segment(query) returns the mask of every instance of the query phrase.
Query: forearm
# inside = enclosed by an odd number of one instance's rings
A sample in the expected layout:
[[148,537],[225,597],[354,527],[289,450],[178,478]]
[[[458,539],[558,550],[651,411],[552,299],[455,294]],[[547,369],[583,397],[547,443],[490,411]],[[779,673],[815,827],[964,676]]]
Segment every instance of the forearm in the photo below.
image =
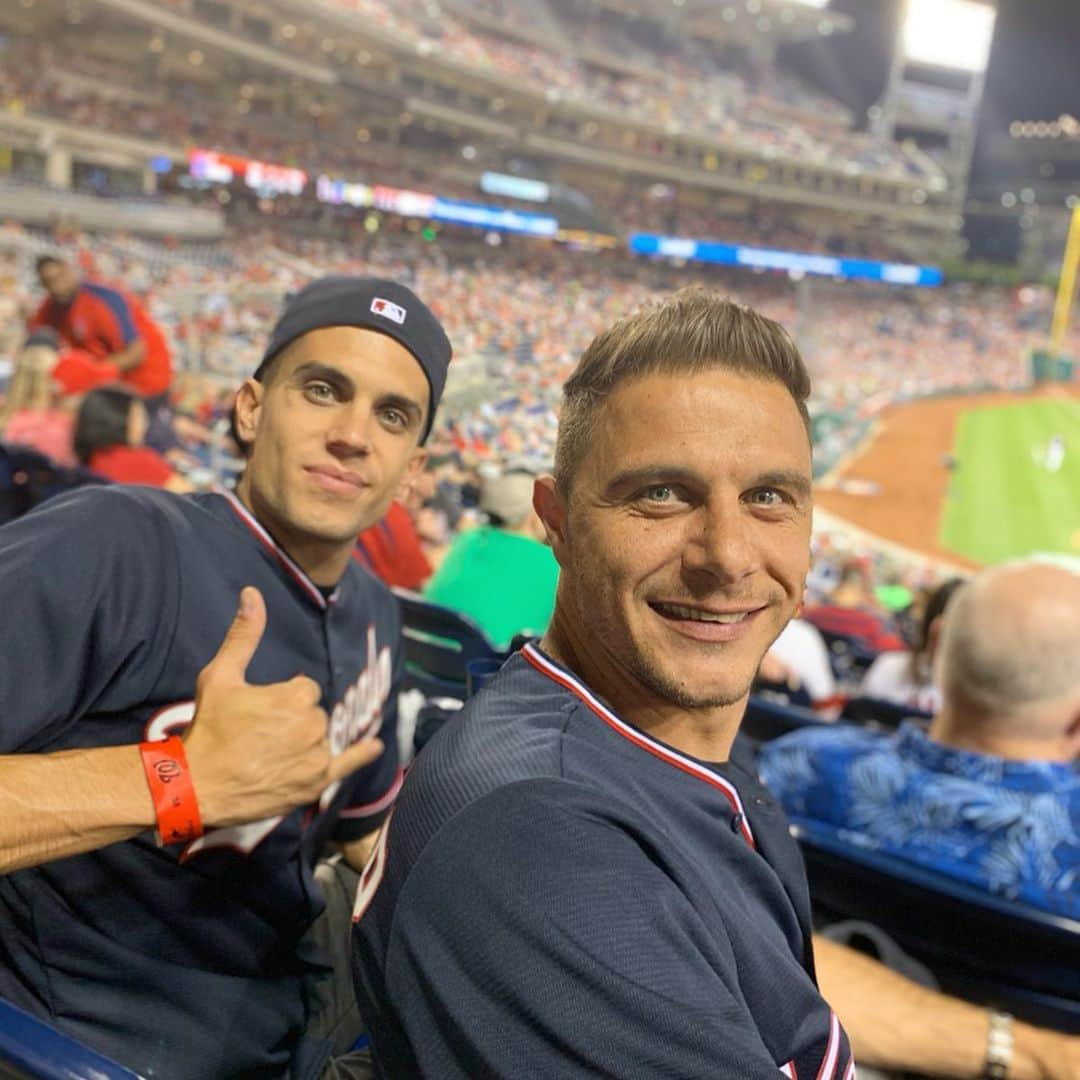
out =
[[[966,1080],[982,1076],[986,1056],[989,1010],[918,985],[859,952],[815,935],[814,946],[820,989],[847,1029],[858,1064],[887,1069],[902,1069],[929,1075]],[[1044,1080],[1069,1073],[1058,1072],[1053,1059],[1060,1061],[1070,1052],[1057,1034],[1016,1022],[1013,1059],[1009,1072],[1009,1080]]]
[[346,842],[341,845],[343,856],[348,864],[359,873],[363,872],[378,839],[380,830],[376,829],[358,840]]
[[145,345],[143,341],[137,338],[125,347],[111,354],[107,359],[123,372],[130,371],[141,363],[145,354]]
[[96,849],[123,840],[155,825],[154,806],[137,746],[126,746],[64,751],[48,754],[0,755],[0,875]]

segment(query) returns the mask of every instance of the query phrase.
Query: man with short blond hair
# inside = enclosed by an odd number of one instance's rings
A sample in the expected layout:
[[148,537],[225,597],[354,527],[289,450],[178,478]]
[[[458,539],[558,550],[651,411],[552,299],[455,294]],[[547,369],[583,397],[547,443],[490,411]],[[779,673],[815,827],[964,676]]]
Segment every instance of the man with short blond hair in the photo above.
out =
[[815,986],[809,903],[800,857],[776,803],[729,755],[758,663],[800,602],[809,562],[811,467],[805,401],[811,387],[797,349],[778,324],[711,294],[692,290],[620,321],[590,344],[565,389],[554,475],[537,480],[534,501],[561,570],[553,619],[541,643],[527,645],[419,757],[360,887],[354,942],[359,995],[380,1076],[722,1077],[768,1080],[785,1075],[850,1077],[854,1067],[847,1036]]

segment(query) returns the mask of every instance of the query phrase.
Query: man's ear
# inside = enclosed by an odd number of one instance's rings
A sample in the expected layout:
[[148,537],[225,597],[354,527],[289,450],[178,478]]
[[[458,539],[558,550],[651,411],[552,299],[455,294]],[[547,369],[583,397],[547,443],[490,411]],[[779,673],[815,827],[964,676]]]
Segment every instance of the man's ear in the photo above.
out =
[[533,496],[533,507],[543,526],[547,541],[558,562],[563,566],[568,544],[568,533],[567,526],[568,512],[566,502],[557,487],[554,477],[550,475],[542,475],[535,480]]
[[413,486],[422,475],[428,459],[429,451],[419,446],[410,457],[395,494],[395,499],[400,502],[405,501],[410,494]]
[[238,390],[234,406],[235,431],[244,445],[245,450],[249,452],[256,434],[265,386],[253,378],[247,378]]

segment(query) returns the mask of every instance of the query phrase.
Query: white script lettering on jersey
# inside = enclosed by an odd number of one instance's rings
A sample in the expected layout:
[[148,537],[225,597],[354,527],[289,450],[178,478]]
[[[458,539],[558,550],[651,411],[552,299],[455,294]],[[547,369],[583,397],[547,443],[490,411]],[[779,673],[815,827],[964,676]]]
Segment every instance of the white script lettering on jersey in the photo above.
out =
[[[367,632],[367,665],[360,673],[355,683],[333,709],[329,723],[329,741],[331,754],[335,756],[351,744],[376,734],[381,724],[383,707],[389,695],[392,682],[392,666],[391,653],[388,645],[378,649],[374,625],[369,625]],[[327,808],[340,787],[340,781],[331,784],[323,793],[319,801],[320,811]]]
[[[378,648],[374,626],[370,624],[367,631],[367,662],[354,683],[334,707],[329,717],[328,734],[330,754],[336,756],[353,743],[376,734],[381,724],[383,706],[389,695],[392,682],[392,660],[389,646]],[[212,830],[186,846],[179,858],[184,861],[204,850],[226,848],[247,855],[284,820],[279,816],[241,825]],[[182,732],[192,723],[195,710],[195,701],[173,703],[158,710],[149,720],[143,737],[148,741],[158,741]],[[341,781],[336,781],[323,791],[319,800],[320,811],[327,808],[340,788]]]

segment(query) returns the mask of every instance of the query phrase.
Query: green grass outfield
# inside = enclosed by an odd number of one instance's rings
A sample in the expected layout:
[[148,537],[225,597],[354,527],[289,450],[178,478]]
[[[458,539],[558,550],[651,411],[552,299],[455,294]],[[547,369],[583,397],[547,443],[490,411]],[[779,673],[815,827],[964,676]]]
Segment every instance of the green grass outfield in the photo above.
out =
[[[942,517],[941,543],[946,548],[988,565],[1037,551],[1080,555],[1080,400],[1048,399],[972,410],[959,416],[953,453],[960,466],[952,475],[948,502]],[[1066,453],[1058,471],[1047,469],[1047,448],[1053,435],[1065,436]]]

